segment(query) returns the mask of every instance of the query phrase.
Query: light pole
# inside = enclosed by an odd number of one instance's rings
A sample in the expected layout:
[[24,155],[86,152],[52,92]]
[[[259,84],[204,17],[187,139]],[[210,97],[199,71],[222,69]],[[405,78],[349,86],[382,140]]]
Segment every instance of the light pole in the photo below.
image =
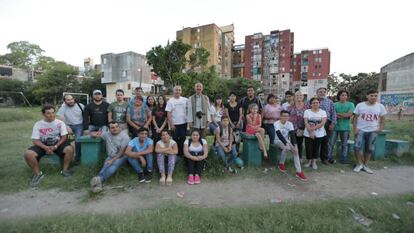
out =
[[139,81],[140,79],[139,83],[139,87],[143,86],[142,85],[142,70],[143,69],[139,68],[136,70],[140,73],[140,77]]

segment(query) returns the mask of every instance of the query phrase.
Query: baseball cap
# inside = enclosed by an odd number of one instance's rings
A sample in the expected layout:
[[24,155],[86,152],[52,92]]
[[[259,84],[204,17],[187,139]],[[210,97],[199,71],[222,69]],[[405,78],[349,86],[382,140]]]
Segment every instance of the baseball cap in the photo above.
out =
[[101,94],[103,93],[99,90],[94,90],[93,93],[93,95],[97,94]]

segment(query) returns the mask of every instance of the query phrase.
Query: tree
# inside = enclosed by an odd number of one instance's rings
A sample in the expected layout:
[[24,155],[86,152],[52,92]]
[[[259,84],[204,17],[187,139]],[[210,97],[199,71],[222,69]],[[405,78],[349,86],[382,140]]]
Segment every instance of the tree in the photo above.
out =
[[62,92],[80,92],[80,86],[78,80],[77,82],[76,75],[78,74],[78,70],[74,67],[63,62],[55,62],[50,65],[49,69],[45,71],[34,85],[33,89],[33,93],[38,100],[42,103],[47,102],[52,103],[56,105],[58,100],[62,97]]
[[92,95],[93,90],[97,89],[101,90],[104,96],[106,96],[106,90],[105,83],[104,85],[101,81],[101,72],[95,69],[91,75],[92,77],[84,79],[81,84],[81,92],[84,93]]
[[206,49],[202,47],[197,47],[194,52],[189,55],[189,58],[188,63],[191,69],[193,70],[204,71],[205,66],[207,65],[210,54]]
[[203,84],[203,93],[211,99],[213,99],[215,95],[223,93],[223,89],[218,86],[220,82],[216,72],[212,66],[208,72],[195,72],[191,70],[186,73],[175,73],[174,78],[175,82],[182,87],[182,96],[190,96],[194,94],[194,88],[195,84],[199,82]]
[[191,48],[191,46],[182,42],[178,40],[179,41],[173,41],[170,45],[169,41],[166,46],[162,47],[161,45],[154,47],[146,53],[147,63],[153,67],[153,71],[158,75],[164,80],[165,86],[172,86],[175,82],[174,78],[174,74],[181,73],[187,64],[186,54]]
[[0,63],[11,66],[23,69],[27,69],[32,68],[44,51],[39,45],[29,43],[28,41],[20,41],[16,42],[13,42],[7,45],[7,49],[11,52],[1,56],[0,57]]

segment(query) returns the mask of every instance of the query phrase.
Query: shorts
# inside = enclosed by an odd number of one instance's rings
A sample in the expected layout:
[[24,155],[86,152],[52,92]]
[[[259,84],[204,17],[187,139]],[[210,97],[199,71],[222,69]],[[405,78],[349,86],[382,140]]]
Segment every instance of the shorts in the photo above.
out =
[[354,150],[360,152],[360,151],[364,151],[371,154],[375,151],[375,146],[377,135],[377,133],[375,132],[364,132],[360,130],[355,137],[355,139]]
[[[39,162],[41,158],[47,155],[45,150],[35,145],[34,145],[27,149],[33,151],[39,156],[36,157]],[[53,152],[53,153],[57,155],[62,159],[64,158],[64,149],[68,146],[70,146],[68,142],[67,141],[63,143]]]

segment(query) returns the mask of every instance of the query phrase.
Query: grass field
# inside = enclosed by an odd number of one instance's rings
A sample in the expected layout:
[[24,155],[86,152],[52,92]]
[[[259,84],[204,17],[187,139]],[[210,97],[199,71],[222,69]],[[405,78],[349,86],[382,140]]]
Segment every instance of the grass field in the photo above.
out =
[[[0,193],[11,193],[29,188],[29,180],[31,176],[31,171],[24,161],[23,156],[24,151],[31,145],[31,133],[34,122],[42,118],[39,107],[35,108],[0,108],[0,142]],[[46,175],[39,186],[40,189],[59,188],[65,190],[76,190],[88,187],[90,178],[97,174],[99,170],[99,166],[92,168],[79,166],[71,168],[75,171],[74,176],[68,179],[64,179],[59,175],[60,167],[50,164],[42,164],[42,170]],[[414,142],[414,133],[411,128],[414,128],[414,121],[410,120],[400,121],[401,122],[387,120],[386,129],[390,129],[391,133],[388,138],[402,139]],[[230,176],[223,169],[221,163],[216,156],[210,156],[208,160],[207,168],[203,176],[207,179],[224,179]],[[414,165],[414,149],[412,145],[411,151],[400,158],[393,156],[387,158],[381,161],[374,161],[371,165],[374,169],[377,167],[397,165]],[[136,178],[130,166],[121,168],[119,172],[109,181],[109,185],[130,185],[136,182]],[[263,177],[262,168],[252,168],[244,170],[237,175],[241,176],[246,176]],[[178,182],[185,180],[185,171],[181,160],[176,166],[175,180]],[[324,171],[338,171],[344,167],[341,165],[323,167],[315,172]],[[276,176],[279,174],[270,173],[266,176]],[[269,163],[268,166],[274,166]]]
[[[315,202],[283,203],[241,208],[242,207],[226,208],[202,208],[166,203],[159,209],[146,210],[119,215],[88,214],[55,216],[7,221],[0,221],[1,232],[40,232],[69,233],[86,232],[90,233],[119,232],[178,232],[182,233],[191,232],[236,232],[240,233],[247,232],[293,232],[338,233],[373,232],[377,233],[388,232],[398,233],[403,232],[413,232],[414,226],[414,207],[406,202],[414,202],[414,194],[395,197],[356,199],[347,199]],[[373,224],[368,227],[361,225],[354,220],[350,208],[372,220]],[[401,218],[397,220],[392,217],[395,212]]]

